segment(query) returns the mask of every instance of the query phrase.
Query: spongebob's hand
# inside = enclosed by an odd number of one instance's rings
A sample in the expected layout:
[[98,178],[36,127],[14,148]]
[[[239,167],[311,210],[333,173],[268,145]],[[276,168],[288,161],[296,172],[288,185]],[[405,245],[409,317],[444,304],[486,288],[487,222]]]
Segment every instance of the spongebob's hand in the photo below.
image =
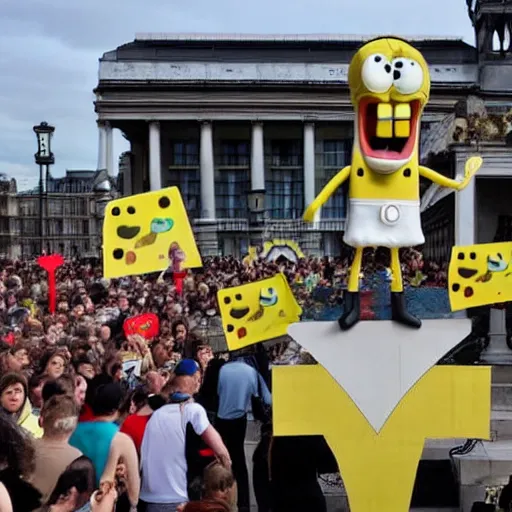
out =
[[315,218],[318,209],[315,204],[314,202],[310,204],[303,215],[303,220],[307,222],[313,222]]
[[469,183],[473,177],[483,164],[483,160],[480,156],[475,156],[468,159],[465,164],[464,177],[459,186],[457,190],[463,190]]

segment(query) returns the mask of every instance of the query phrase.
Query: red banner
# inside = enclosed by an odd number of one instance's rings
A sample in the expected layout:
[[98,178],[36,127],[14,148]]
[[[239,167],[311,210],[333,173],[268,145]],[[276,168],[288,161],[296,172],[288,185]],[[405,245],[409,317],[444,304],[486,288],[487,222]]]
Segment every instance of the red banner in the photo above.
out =
[[124,321],[123,329],[126,337],[136,334],[140,335],[147,340],[151,340],[158,336],[159,332],[159,319],[157,315],[153,313],[147,313],[128,318]]

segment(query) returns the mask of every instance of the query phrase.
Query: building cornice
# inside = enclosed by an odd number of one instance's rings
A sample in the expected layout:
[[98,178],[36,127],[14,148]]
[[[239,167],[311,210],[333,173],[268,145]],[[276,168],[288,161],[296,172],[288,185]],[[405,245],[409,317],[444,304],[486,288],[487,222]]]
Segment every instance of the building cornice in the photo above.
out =
[[[242,82],[303,83],[347,83],[349,64],[331,63],[266,62],[184,62],[150,61],[108,61],[104,60],[100,62],[99,75],[99,84],[106,81],[125,81],[156,82],[165,81],[184,82],[223,82],[238,83]],[[478,82],[478,66],[474,64],[434,64],[429,67],[432,83],[455,84],[474,84]]]

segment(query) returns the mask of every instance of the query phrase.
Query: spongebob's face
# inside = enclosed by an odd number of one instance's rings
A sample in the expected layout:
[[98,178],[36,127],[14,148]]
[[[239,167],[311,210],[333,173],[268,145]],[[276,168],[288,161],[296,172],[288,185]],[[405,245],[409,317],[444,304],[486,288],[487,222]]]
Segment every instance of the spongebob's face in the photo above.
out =
[[430,87],[430,80],[428,66],[422,55],[406,42],[391,38],[382,38],[368,43],[359,50],[352,60],[349,70],[349,83],[352,101],[356,111],[356,124],[354,148],[361,152],[366,163],[374,171],[385,174],[395,172],[409,162],[417,152],[417,148],[421,113],[428,99]]
[[218,300],[224,329],[229,349],[234,350],[256,343],[284,335],[289,324],[298,321],[301,311],[285,278],[281,273],[271,278],[237,287],[223,289],[218,292]]
[[109,202],[106,208],[103,229],[103,249],[104,275],[109,278],[136,275],[163,270],[169,266],[168,256],[170,248],[174,248],[173,254],[179,252],[184,268],[200,267],[202,264],[200,256],[180,193],[176,186],[160,190],[122,198]]

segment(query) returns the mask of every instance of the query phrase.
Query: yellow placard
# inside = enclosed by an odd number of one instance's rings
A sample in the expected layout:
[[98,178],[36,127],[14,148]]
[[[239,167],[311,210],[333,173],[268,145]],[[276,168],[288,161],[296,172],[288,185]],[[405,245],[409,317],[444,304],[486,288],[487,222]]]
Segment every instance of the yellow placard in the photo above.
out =
[[448,285],[451,309],[455,311],[473,307],[505,302],[512,300],[512,242],[482,244],[467,246],[453,246],[449,268]]
[[106,279],[166,270],[173,259],[182,269],[200,267],[202,263],[182,198],[177,186],[118,199],[109,202],[106,208],[103,229],[103,269]]
[[229,350],[236,350],[263,341],[269,340],[286,334],[288,325],[298,321],[302,311],[296,300],[284,275],[280,273],[271,278],[239,286],[220,290],[218,294],[218,301],[224,330]]
[[[275,436],[324,435],[337,460],[347,493],[351,512],[408,512],[418,465],[426,438],[471,438],[488,439],[490,432],[490,395],[491,367],[434,366],[411,388],[391,414],[381,431],[377,434],[348,395],[321,365],[273,367],[273,427]],[[368,386],[375,386],[378,400],[378,382],[368,382]]]

